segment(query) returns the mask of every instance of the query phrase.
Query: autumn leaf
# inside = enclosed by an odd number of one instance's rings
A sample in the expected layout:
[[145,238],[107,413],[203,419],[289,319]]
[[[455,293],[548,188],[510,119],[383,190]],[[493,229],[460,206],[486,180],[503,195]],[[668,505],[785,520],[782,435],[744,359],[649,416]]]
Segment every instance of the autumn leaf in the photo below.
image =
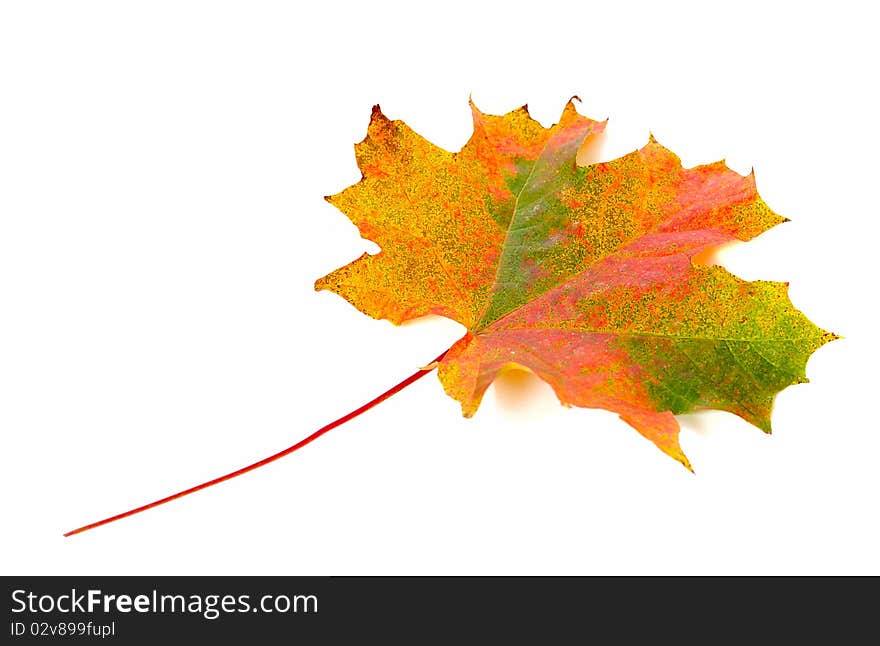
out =
[[784,221],[758,197],[753,174],[743,177],[719,162],[685,170],[677,157],[652,138],[643,148],[613,161],[581,167],[576,162],[578,151],[606,125],[581,116],[569,100],[558,124],[546,129],[529,116],[526,106],[501,117],[483,114],[471,104],[475,132],[458,154],[432,145],[400,121],[390,121],[374,106],[366,138],[354,148],[363,179],[329,198],[381,252],[363,256],[317,281],[315,287],[336,292],[369,316],[399,324],[431,313],[448,317],[467,327],[466,335],[432,362],[365,404],[275,454],[204,483],[65,533],[71,536],[151,509],[265,466],[300,449],[411,385],[437,367],[445,392],[460,402],[465,417],[474,415],[487,388],[504,367],[528,368],[551,386],[563,405],[610,410],[690,470],[691,465],[679,446],[677,415],[705,407],[731,411],[768,433],[774,396],[787,386],[806,381],[805,364],[814,350],[837,336],[813,325],[788,299],[787,283],[741,280],[720,267],[695,263],[697,256],[732,240],[746,241]]
[[805,364],[813,351],[836,336],[817,327],[790,304],[786,282],[744,281],[720,267],[695,264],[694,256],[733,240],[746,241],[784,221],[756,193],[754,174],[742,177],[721,162],[685,169],[677,156],[651,138],[644,147],[616,160],[582,167],[576,164],[578,150],[604,129],[605,124],[581,116],[569,100],[558,124],[546,129],[530,117],[525,106],[501,117],[483,114],[471,103],[475,132],[458,154],[430,144],[401,121],[391,121],[375,106],[365,139],[354,148],[362,180],[328,199],[382,250],[358,259],[318,280],[315,288],[334,291],[367,315],[398,324],[430,313],[448,317],[464,325],[468,332],[439,360],[439,377],[447,394],[459,401],[465,417],[474,415],[487,388],[505,366],[526,367],[551,386],[562,404],[613,411],[672,458],[691,468],[679,444],[679,425],[674,415],[705,408],[731,411],[769,434],[773,397],[786,386],[806,381]]

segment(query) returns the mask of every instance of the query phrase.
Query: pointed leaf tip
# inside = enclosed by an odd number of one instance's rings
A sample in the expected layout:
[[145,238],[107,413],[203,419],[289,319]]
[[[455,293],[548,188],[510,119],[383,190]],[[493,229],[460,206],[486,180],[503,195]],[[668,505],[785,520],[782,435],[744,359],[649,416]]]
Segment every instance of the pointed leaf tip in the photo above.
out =
[[582,103],[581,99],[577,95],[573,95],[567,102],[563,109],[563,113],[569,112],[573,112],[577,113],[577,109],[575,103],[575,101]]
[[391,122],[387,117],[382,111],[379,104],[375,104],[372,109],[371,113],[370,122],[370,126],[381,122]]
[[575,101],[582,103],[579,97],[575,95],[570,98],[563,108],[562,115],[559,123],[570,123],[586,121],[592,122],[599,124],[597,130],[600,131],[605,126],[600,122],[596,122],[581,115],[576,106]]

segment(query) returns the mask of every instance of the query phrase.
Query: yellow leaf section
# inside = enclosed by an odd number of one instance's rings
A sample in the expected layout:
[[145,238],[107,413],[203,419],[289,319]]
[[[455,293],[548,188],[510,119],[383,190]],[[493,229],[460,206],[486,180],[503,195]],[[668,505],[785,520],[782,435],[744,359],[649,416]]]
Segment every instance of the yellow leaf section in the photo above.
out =
[[354,147],[362,181],[326,199],[349,217],[364,238],[375,241],[382,250],[376,255],[367,254],[317,281],[315,287],[336,292],[366,314],[398,324],[426,314],[444,315],[472,329],[490,296],[506,236],[506,228],[517,199],[509,186],[524,165],[539,158],[551,134],[564,135],[567,129],[597,133],[605,126],[579,115],[570,101],[559,124],[545,129],[523,107],[500,117],[483,114],[471,103],[474,126],[473,136],[459,153],[447,152],[422,138],[401,121],[390,121],[375,106],[365,139]]
[[315,287],[337,292],[363,312],[375,318],[385,318],[396,324],[427,314],[440,314],[467,325],[472,321],[483,291],[478,285],[490,279],[493,260],[502,239],[502,234],[495,222],[485,216],[485,192],[462,180],[468,173],[481,173],[476,164],[462,165],[453,154],[430,143],[401,122],[388,120],[375,106],[366,138],[355,147],[357,161],[363,175],[360,182],[326,199],[349,217],[365,238],[375,241],[382,249],[376,256],[367,254],[317,281]]

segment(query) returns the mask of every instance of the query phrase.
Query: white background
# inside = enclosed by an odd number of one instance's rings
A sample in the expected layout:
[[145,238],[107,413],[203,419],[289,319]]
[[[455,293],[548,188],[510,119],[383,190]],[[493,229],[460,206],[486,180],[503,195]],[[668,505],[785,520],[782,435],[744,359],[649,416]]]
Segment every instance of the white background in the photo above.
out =
[[[656,3],[446,2],[433,5],[177,2],[4,2],[0,11],[0,389],[2,520],[0,572],[123,574],[718,574],[879,573],[880,430],[876,410],[877,157],[876,22],[859,3]],[[273,453],[380,393],[455,342],[463,329],[441,318],[400,327],[368,318],[330,292],[314,293],[313,280],[371,248],[344,216],[322,200],[359,179],[351,145],[363,137],[373,103],[438,144],[455,151],[470,137],[469,94],[484,112],[502,113],[527,102],[535,118],[550,126],[573,93],[582,97],[581,113],[610,121],[602,158],[616,157],[646,143],[649,131],[690,165],[724,159],[739,173],[755,168],[759,190],[770,206],[793,221],[722,254],[721,262],[743,278],[790,280],[792,300],[816,323],[846,337],[819,350],[807,366],[811,383],[787,389],[777,398],[771,437],[726,412],[682,416],[682,443],[697,472],[693,476],[609,412],[561,408],[548,388],[532,377],[508,378],[490,390],[476,418],[465,420],[432,374],[372,411],[270,467],[147,513],[65,540],[62,532],[183,488]]]

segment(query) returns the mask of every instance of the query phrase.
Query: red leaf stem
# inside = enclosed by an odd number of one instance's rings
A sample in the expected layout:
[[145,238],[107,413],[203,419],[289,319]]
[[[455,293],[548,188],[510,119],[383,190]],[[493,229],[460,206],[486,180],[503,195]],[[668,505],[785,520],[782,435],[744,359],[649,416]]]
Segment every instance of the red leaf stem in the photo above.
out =
[[68,537],[137,514],[245,474],[278,460],[296,451],[310,443],[329,431],[357,417],[428,374],[445,355],[445,351],[425,367],[416,372],[367,403],[334,421],[322,427],[310,435],[290,447],[247,466],[155,501],[67,532],[63,536]]

